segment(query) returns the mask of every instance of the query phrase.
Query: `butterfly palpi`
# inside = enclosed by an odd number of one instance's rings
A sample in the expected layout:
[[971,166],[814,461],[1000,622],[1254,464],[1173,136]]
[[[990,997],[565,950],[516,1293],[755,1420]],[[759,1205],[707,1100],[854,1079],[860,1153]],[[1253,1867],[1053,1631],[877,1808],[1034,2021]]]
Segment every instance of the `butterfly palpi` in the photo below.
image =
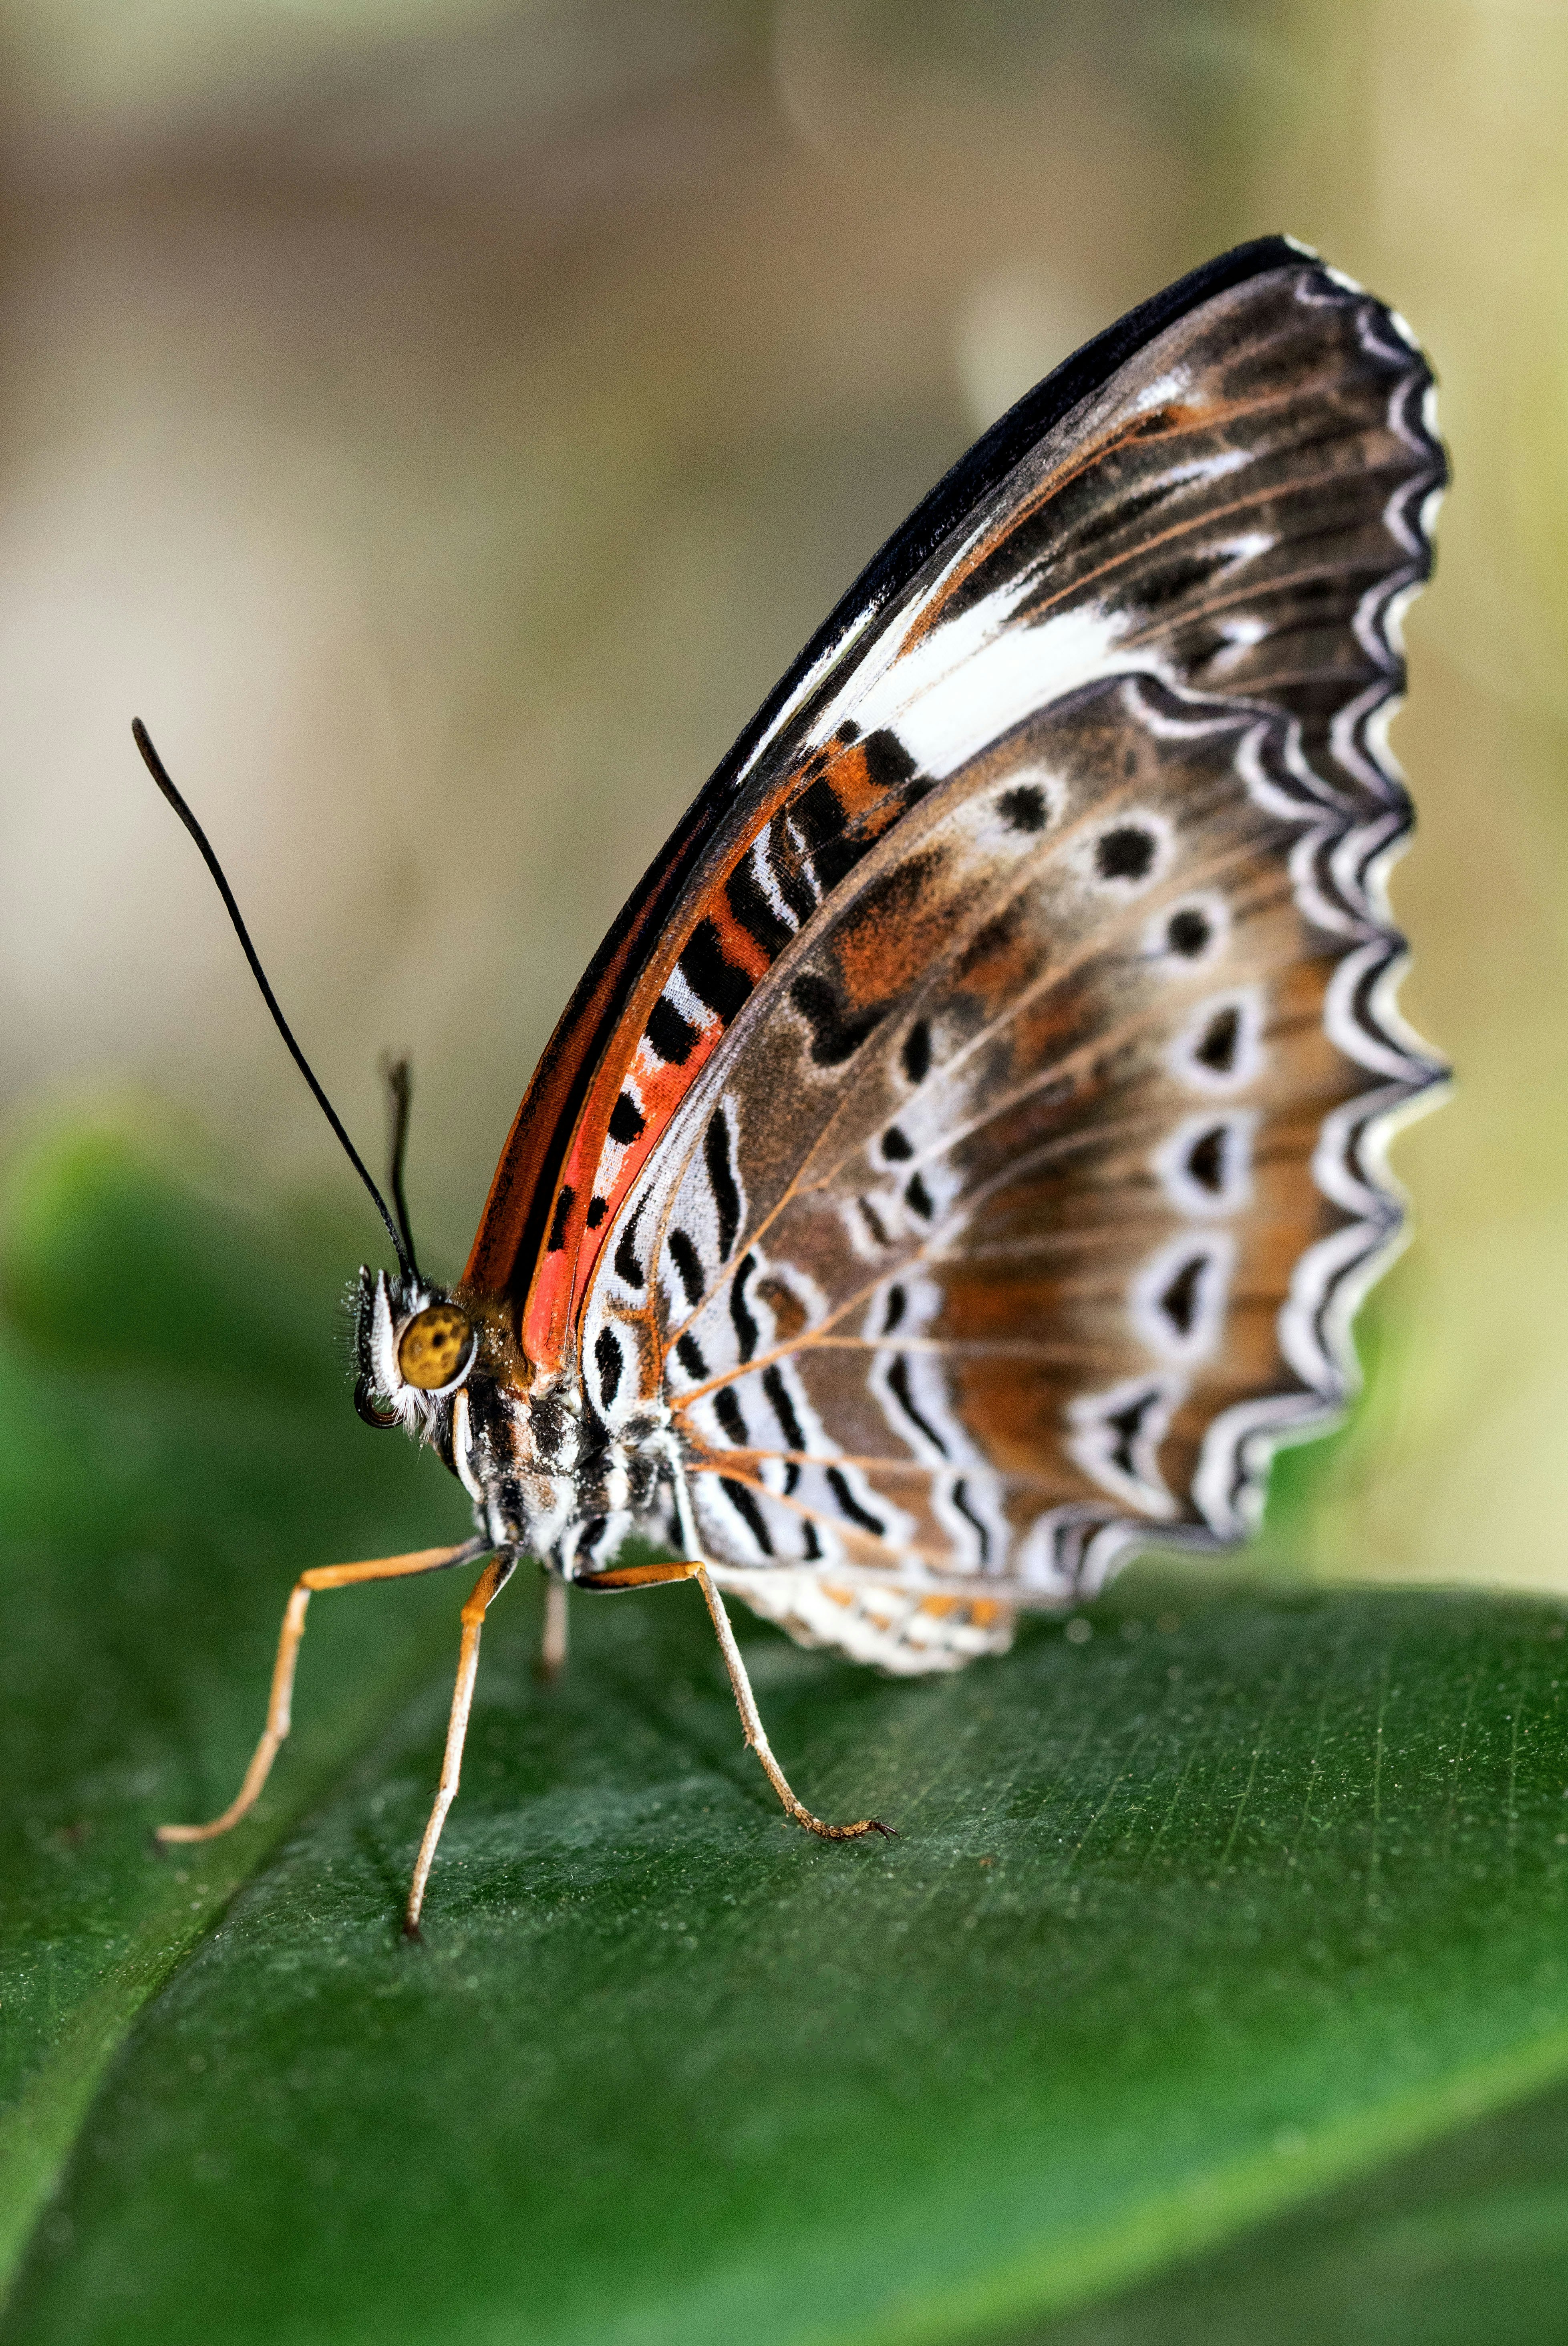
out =
[[[582,978],[519,1107],[462,1278],[443,1288],[417,1270],[394,1145],[394,1219],[266,997],[389,1228],[399,1269],[359,1275],[356,1405],[433,1447],[473,1499],[476,1534],[461,1545],[304,1572],[287,1606],[265,1731],[236,1800],[210,1824],[162,1828],[167,1841],[226,1831],[254,1803],[288,1727],[294,1664],[312,1591],[474,1563],[442,1776],[406,1905],[412,1933],[458,1776],[485,1610],[524,1556],[549,1575],[545,1647],[564,1653],[565,1587],[618,1592],[695,1576],[709,1608],[749,1741],[790,1817],[830,1840],[886,1830],[874,1820],[828,1825],[798,1801],[769,1746],[722,1600],[731,1594],[804,1641],[898,1673],[944,1670],[1007,1647],[1020,1607],[1058,1608],[1093,1592],[1137,1545],[1232,1541],[1256,1522],[1273,1447],[1330,1423],[1354,1382],[1350,1314],[1402,1227],[1382,1153],[1393,1120],[1442,1076],[1393,1006],[1403,944],[1390,924],[1382,879],[1412,820],[1384,734],[1403,687],[1400,613],[1431,569],[1430,523],[1445,475],[1428,365],[1399,317],[1291,240],[1240,246],[1135,310],[1023,398],[952,470],[870,564],[697,797]],[[259,978],[261,971],[211,852],[138,726],[143,755],[207,855]],[[616,1566],[629,1533],[653,1535],[677,1560]]]

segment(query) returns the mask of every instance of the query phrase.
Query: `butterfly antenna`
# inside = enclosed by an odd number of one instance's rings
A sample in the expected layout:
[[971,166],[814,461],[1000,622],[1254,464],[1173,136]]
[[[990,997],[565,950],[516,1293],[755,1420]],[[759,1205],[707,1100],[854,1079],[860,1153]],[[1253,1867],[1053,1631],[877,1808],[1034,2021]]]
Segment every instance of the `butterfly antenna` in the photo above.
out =
[[255,980],[280,1034],[316,1101],[377,1208],[391,1238],[404,1278],[417,1277],[411,1247],[407,1248],[382,1194],[311,1069],[285,1019],[254,948],[232,892],[201,826],[168,774],[143,723],[137,718],[131,725],[136,744],[156,784],[191,835],[216,884]]
[[404,1186],[404,1168],[412,1105],[412,1067],[408,1056],[400,1056],[386,1068],[386,1077],[392,1105],[392,1127],[390,1168],[390,1181],[393,1204],[408,1263],[417,1270],[415,1252]]

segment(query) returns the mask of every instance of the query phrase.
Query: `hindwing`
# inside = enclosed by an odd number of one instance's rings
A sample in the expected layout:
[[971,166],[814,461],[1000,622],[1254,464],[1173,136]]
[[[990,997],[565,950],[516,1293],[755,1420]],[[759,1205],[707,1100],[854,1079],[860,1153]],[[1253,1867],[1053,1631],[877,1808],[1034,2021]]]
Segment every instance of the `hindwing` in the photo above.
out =
[[1398,613],[1430,568],[1429,512],[1444,475],[1424,362],[1390,311],[1278,239],[1227,258],[1111,333],[1006,418],[901,533],[707,791],[588,979],[519,1118],[469,1270],[470,1284],[512,1295],[530,1359],[578,1358],[591,1406],[610,1424],[653,1401],[673,1412],[705,1548],[744,1596],[800,1634],[900,1668],[935,1668],[1004,1641],[1014,1604],[1064,1602],[1149,1535],[1230,1539],[1255,1520],[1271,1445],[1332,1415],[1352,1380],[1349,1314],[1400,1228],[1380,1151],[1390,1120],[1441,1072],[1398,1020],[1383,872],[1410,819],[1383,733],[1403,678]]

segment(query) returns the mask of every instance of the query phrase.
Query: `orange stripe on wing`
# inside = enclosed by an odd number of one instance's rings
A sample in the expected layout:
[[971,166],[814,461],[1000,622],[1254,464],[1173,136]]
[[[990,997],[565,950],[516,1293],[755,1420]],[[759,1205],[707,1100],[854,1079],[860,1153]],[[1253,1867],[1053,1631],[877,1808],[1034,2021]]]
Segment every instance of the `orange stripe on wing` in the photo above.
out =
[[[855,744],[792,770],[758,809],[722,865],[685,904],[678,923],[671,923],[620,1020],[585,1098],[557,1183],[545,1244],[531,1284],[522,1331],[524,1353],[533,1361],[551,1364],[562,1358],[569,1330],[578,1321],[606,1239],[638,1175],[728,1030],[721,1014],[708,1010],[690,1051],[680,1064],[667,1063],[647,1044],[646,1027],[656,1004],[699,922],[710,923],[724,963],[756,986],[771,968],[774,957],[734,913],[727,885],[769,822],[801,791],[827,780],[840,804],[844,824],[875,833],[900,811],[899,795],[875,778],[863,747]],[[603,1168],[611,1116],[621,1092],[633,1089],[645,1128],[620,1156],[612,1182],[606,1186]],[[588,1228],[587,1210],[596,1196],[605,1198],[607,1209],[596,1229]],[[563,1215],[560,1198],[569,1190],[571,1202]]]

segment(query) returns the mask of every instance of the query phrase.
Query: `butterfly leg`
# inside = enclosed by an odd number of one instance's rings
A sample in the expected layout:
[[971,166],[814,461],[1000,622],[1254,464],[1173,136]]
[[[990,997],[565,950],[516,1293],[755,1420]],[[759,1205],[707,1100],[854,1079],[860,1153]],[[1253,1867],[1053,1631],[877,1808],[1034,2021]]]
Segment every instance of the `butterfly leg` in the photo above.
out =
[[740,1714],[746,1741],[755,1750],[764,1770],[789,1815],[807,1831],[825,1840],[842,1841],[874,1833],[888,1839],[897,1836],[879,1820],[868,1818],[850,1824],[833,1825],[820,1820],[799,1801],[773,1755],[724,1603],[705,1568],[698,1563],[694,1573],[702,1589]]
[[568,1617],[566,1584],[548,1573],[545,1578],[544,1617],[535,1669],[536,1677],[546,1683],[557,1678],[565,1665],[568,1649]]
[[166,1844],[199,1842],[216,1837],[231,1829],[252,1807],[261,1792],[279,1749],[290,1730],[291,1697],[298,1654],[311,1596],[316,1591],[445,1569],[483,1554],[483,1543],[472,1541],[453,1547],[426,1550],[394,1557],[309,1570],[296,1583],[285,1612],[273,1673],[265,1727],[236,1798],[219,1816],[204,1825],[168,1824],[157,1828],[157,1841]]
[[517,1559],[514,1554],[494,1555],[486,1566],[462,1611],[459,1659],[439,1786],[416,1860],[402,1926],[405,1937],[417,1938],[426,1886],[446,1817],[459,1787],[461,1764],[476,1676],[481,1634],[488,1606],[512,1575]]

